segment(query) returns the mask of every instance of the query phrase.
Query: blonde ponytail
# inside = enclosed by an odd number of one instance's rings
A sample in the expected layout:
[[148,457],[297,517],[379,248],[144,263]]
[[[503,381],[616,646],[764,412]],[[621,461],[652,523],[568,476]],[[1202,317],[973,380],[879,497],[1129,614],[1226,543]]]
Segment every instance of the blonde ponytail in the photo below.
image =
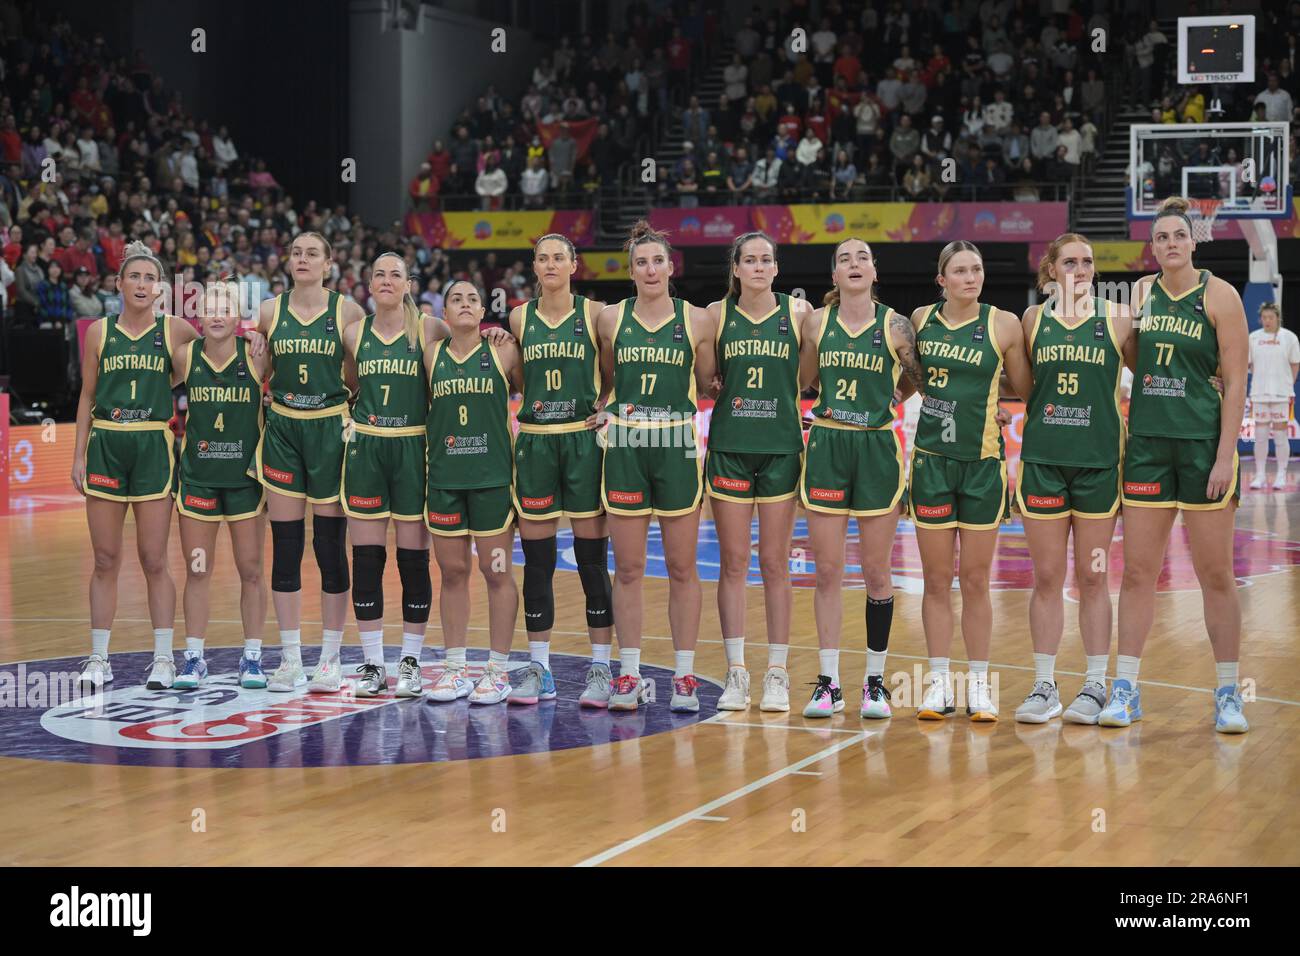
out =
[[414,348],[418,347],[423,317],[409,289],[403,296],[404,327],[406,338],[410,347]]

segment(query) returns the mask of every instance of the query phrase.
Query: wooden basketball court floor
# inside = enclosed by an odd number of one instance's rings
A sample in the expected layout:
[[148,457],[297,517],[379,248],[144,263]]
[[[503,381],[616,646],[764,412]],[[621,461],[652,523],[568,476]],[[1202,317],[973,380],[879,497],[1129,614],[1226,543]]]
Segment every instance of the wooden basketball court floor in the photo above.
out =
[[[1281,865],[1300,863],[1300,637],[1300,496],[1293,492],[1249,493],[1237,517],[1244,642],[1242,677],[1256,680],[1258,700],[1247,707],[1251,733],[1229,738],[1212,731],[1212,662],[1194,589],[1162,593],[1142,670],[1145,720],[1127,729],[1015,724],[1011,715],[1033,682],[1022,540],[1005,535],[998,561],[1019,562],[1021,577],[994,594],[993,671],[1000,676],[1000,722],[975,726],[965,718],[919,723],[911,709],[896,707],[893,721],[867,722],[857,716],[864,659],[863,591],[846,591],[842,664],[847,710],[829,721],[806,721],[799,713],[818,668],[810,589],[796,589],[790,665],[793,713],[760,714],[757,689],[766,663],[761,588],[750,588],[747,657],[755,687],[752,709],[657,734],[556,751],[422,763],[329,766],[218,767],[172,758],[155,765],[0,757],[5,810],[0,820],[0,863],[7,865],[409,864],[798,865],[850,864]],[[87,653],[89,552],[83,511],[71,508],[0,517],[0,666]],[[141,576],[131,549],[124,565],[112,652],[147,652],[153,646]],[[887,676],[925,663],[918,587],[899,592]],[[236,580],[224,532],[220,540],[209,648],[240,646]],[[558,571],[554,653],[587,654],[577,574]],[[666,580],[647,579],[645,662],[671,668]],[[726,673],[713,584],[705,583],[697,673],[720,683]],[[1070,603],[1057,676],[1067,701],[1078,688],[1084,662]],[[306,662],[315,661],[320,613],[309,597],[317,579],[309,554],[304,566]],[[486,647],[486,608],[476,581],[470,646]],[[174,579],[184,579],[176,528],[170,539]],[[116,686],[141,682],[143,668],[122,667]],[[387,591],[392,609],[400,589],[390,560]],[[276,662],[274,618],[267,625],[268,660]],[[431,623],[428,646],[440,647],[441,633]],[[953,649],[954,669],[962,669],[960,636]],[[391,653],[399,632],[392,624],[385,635]],[[514,650],[527,650],[521,622]],[[358,643],[350,620],[344,643]],[[177,641],[184,635],[178,600]],[[28,744],[45,732],[33,724]],[[415,700],[396,707],[435,707]]]

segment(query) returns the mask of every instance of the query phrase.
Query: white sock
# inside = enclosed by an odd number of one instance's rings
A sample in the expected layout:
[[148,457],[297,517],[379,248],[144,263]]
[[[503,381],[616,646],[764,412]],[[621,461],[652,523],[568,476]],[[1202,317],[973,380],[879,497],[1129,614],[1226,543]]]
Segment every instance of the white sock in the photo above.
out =
[[1054,667],[1056,655],[1034,652],[1033,656],[1035,667],[1035,682],[1044,681],[1055,684]]
[[293,660],[301,664],[301,629],[280,630],[280,642],[283,661]]
[[620,671],[622,675],[629,675],[640,677],[639,665],[641,652],[641,648],[624,648],[620,647],[619,655],[620,661]]
[[789,644],[768,644],[768,666],[785,668],[787,664]]
[[731,638],[723,638],[726,659],[728,667],[744,667],[744,643],[745,639],[743,635]]
[[878,676],[883,678],[883,673],[887,655],[887,651],[875,651],[868,649],[867,656],[866,677]]
[[499,652],[490,650],[489,655],[489,662],[502,667],[508,662],[509,656],[508,652]]
[[948,680],[950,659],[946,657],[931,657],[929,660],[930,674],[941,676],[946,680]]
[[343,630],[336,630],[324,629],[322,633],[322,650],[321,655],[322,659],[332,656],[337,656],[340,654],[343,635]]
[[840,681],[839,672],[839,648],[834,649],[819,649],[819,660],[820,674],[830,677],[833,683],[839,685]]
[[463,646],[459,647],[446,648],[445,658],[448,665],[462,667],[466,665],[467,658],[466,654],[467,648]]
[[188,658],[193,657],[202,658],[204,653],[204,638],[187,636],[185,640],[186,644],[185,656]]
[[1288,467],[1289,453],[1289,438],[1285,427],[1280,430],[1275,428],[1273,433],[1278,476],[1285,476]]
[[424,634],[421,632],[404,632],[402,638],[402,644],[401,657],[414,657],[418,663],[422,655],[422,649],[424,641]]
[[981,661],[975,661],[973,660],[969,662],[969,673],[973,676],[987,679],[989,663],[987,660]]
[[1136,688],[1139,670],[1140,658],[1135,656],[1117,655],[1117,670],[1116,679],[1129,681],[1131,687]]
[[[384,665],[383,636],[382,624],[378,622],[372,622],[380,626],[375,630],[360,631],[360,640],[363,651],[364,661],[369,664]],[[366,624],[373,626],[371,621]]]
[[174,628],[154,628],[154,656],[171,658],[173,651]]
[[91,628],[92,654],[97,655],[106,659],[108,655],[108,648],[110,640],[111,629],[105,629]]
[[1235,689],[1238,683],[1239,661],[1216,662],[1216,688],[1231,687]]
[[531,661],[541,664],[543,668],[549,670],[549,656],[550,642],[529,641],[528,646]]
[[1266,471],[1266,465],[1268,454],[1268,431],[1257,428],[1254,445],[1255,479],[1263,479]]
[[244,638],[244,656],[251,660],[260,660],[262,644],[262,639],[256,639]]
[[1104,685],[1109,654],[1086,655],[1086,670],[1085,681]]
[[674,676],[679,678],[687,676],[692,674],[695,654],[694,650],[688,651],[675,651],[675,657],[676,667]]
[[591,657],[593,663],[599,663],[609,665],[612,658],[612,644],[594,644],[590,646],[592,650]]

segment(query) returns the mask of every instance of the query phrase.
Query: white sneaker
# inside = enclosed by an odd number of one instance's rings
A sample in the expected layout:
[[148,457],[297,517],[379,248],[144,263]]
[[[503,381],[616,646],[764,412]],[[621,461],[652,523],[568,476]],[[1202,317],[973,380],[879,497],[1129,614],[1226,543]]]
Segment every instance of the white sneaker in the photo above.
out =
[[176,667],[173,659],[170,655],[164,656],[155,656],[146,681],[146,688],[153,690],[170,689],[176,677]]
[[786,712],[790,711],[789,690],[790,683],[788,673],[784,667],[773,665],[768,668],[763,680],[763,691],[760,707],[761,712]]
[[749,707],[751,700],[749,692],[750,686],[750,681],[747,669],[742,666],[733,666],[728,669],[725,688],[718,701],[716,706],[719,711],[743,711]]
[[405,698],[412,698],[421,697],[423,693],[423,683],[418,660],[410,655],[400,659],[398,670],[398,678],[395,690],[395,696]]
[[331,693],[341,690],[342,680],[341,661],[339,655],[322,656],[318,663],[309,676],[308,689],[309,693]]
[[967,706],[967,711],[972,721],[981,722],[996,721],[998,718],[997,705],[992,699],[988,680],[986,676],[971,676],[968,681]]
[[291,692],[306,685],[308,679],[299,658],[282,658],[281,662],[277,668],[271,675],[266,686],[269,691],[276,692]]
[[511,685],[507,671],[497,663],[489,661],[483,675],[475,685],[469,697],[470,703],[488,705],[501,703],[506,700],[511,689]]
[[1266,480],[1264,475],[1257,473],[1249,485],[1250,490],[1258,490],[1262,488]]
[[93,653],[87,660],[82,663],[80,675],[78,681],[83,689],[97,690],[104,685],[113,681],[113,677],[110,663],[106,658]]
[[1287,483],[1287,476],[1285,472],[1279,471],[1272,484],[1272,488],[1276,490],[1280,490],[1284,489]]
[[955,696],[950,675],[930,673],[928,680],[928,685],[916,714],[919,719],[941,720],[955,712]]
[[467,677],[467,665],[463,664],[457,665],[448,664],[432,686],[427,695],[430,700],[437,702],[449,702],[469,696],[475,684]]

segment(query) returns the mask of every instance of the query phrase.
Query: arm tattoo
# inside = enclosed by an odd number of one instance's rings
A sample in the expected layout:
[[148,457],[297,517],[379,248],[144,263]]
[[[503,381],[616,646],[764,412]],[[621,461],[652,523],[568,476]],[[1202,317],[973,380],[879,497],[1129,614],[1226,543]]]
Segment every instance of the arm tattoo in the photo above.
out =
[[895,339],[895,350],[904,374],[912,384],[918,394],[924,394],[924,373],[916,353],[915,342],[915,331],[909,319],[895,313],[889,325]]

